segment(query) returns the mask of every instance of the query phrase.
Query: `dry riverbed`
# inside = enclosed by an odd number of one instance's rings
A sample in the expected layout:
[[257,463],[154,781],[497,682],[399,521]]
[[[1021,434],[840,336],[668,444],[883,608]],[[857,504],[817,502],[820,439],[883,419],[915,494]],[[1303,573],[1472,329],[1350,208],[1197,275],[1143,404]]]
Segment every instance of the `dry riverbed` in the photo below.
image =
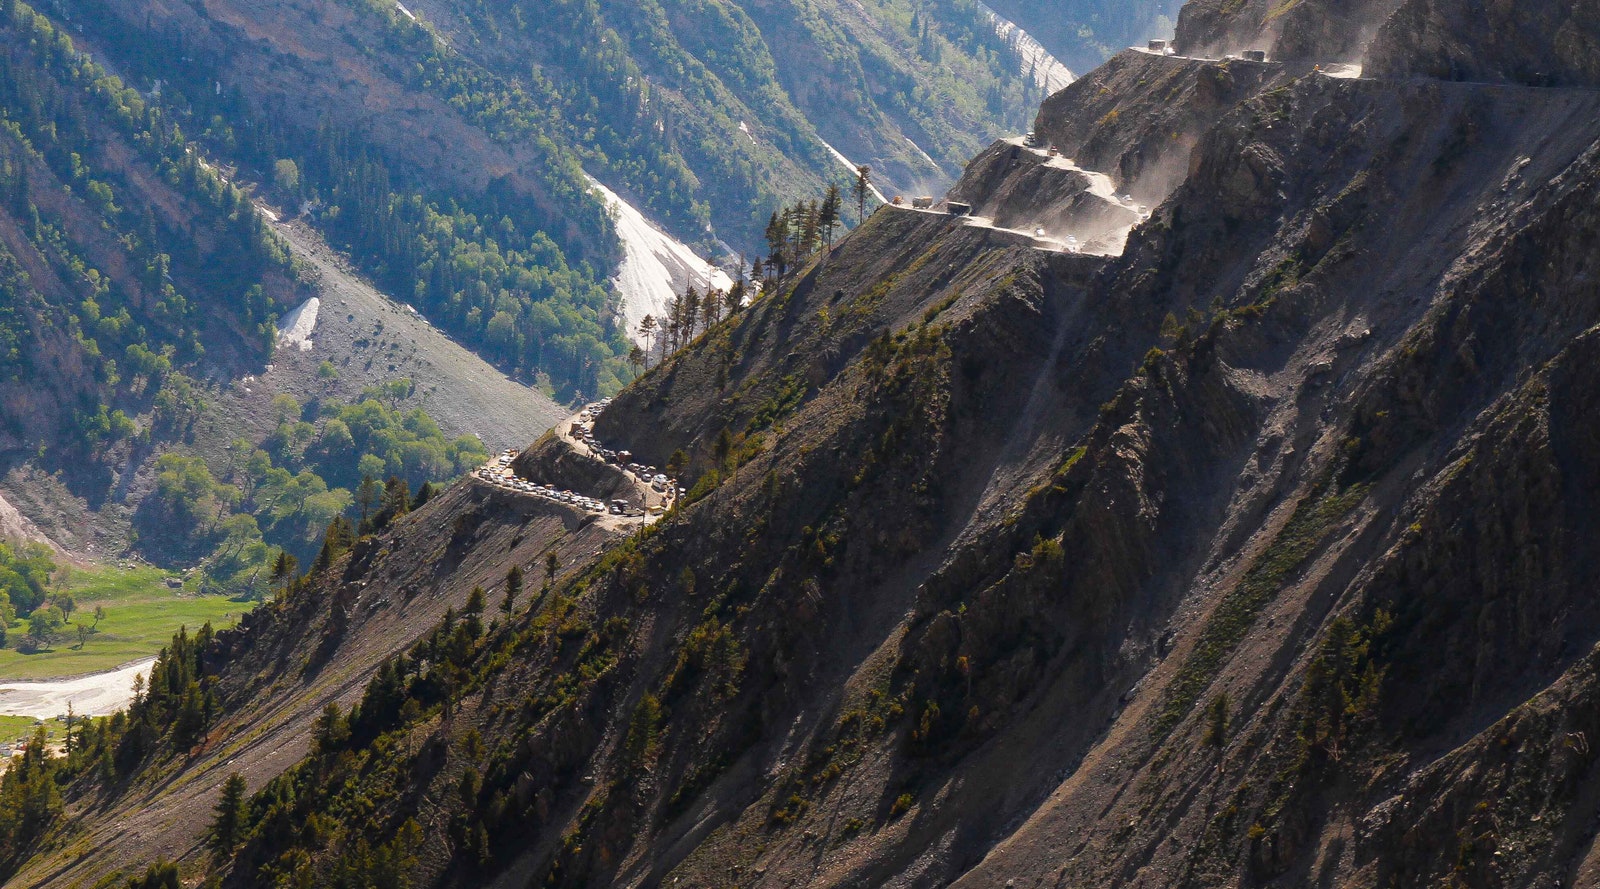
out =
[[75,715],[103,716],[124,708],[132,701],[136,677],[146,677],[155,658],[147,657],[110,671],[57,680],[0,682],[0,715],[31,717],[37,719],[47,719],[68,713],[69,704]]

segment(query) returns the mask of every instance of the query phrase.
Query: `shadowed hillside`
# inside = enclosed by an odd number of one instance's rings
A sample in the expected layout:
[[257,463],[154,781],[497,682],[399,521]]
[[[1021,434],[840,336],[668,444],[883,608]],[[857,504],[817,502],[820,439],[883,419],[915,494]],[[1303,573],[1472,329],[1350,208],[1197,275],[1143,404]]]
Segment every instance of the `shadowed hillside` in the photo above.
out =
[[[111,783],[85,776],[64,788],[74,820],[53,824],[13,883],[67,885],[138,872],[158,855],[227,886],[410,880],[428,886],[1239,886],[1588,885],[1600,872],[1591,807],[1600,779],[1592,746],[1600,615],[1593,604],[1597,367],[1600,93],[1504,76],[1472,82],[1316,67],[1348,58],[1343,25],[1308,2],[1304,32],[1344,35],[1287,62],[1124,55],[1045,102],[1036,126],[1046,145],[996,144],[973,163],[955,192],[978,216],[886,206],[598,408],[595,439],[672,473],[687,490],[660,520],[640,527],[474,478],[338,547],[267,608],[196,656],[218,705],[199,734],[168,733]],[[552,433],[513,465],[531,482],[617,478]],[[1063,239],[1111,205],[1124,209],[1125,241],[1092,250]],[[236,831],[205,839],[224,778],[235,770]],[[1402,9],[1372,46],[1434,45]],[[1519,71],[1501,34],[1481,54],[1500,72]],[[1247,3],[1219,28],[1256,29]],[[1481,48],[1481,33],[1463,23],[1451,39]]]

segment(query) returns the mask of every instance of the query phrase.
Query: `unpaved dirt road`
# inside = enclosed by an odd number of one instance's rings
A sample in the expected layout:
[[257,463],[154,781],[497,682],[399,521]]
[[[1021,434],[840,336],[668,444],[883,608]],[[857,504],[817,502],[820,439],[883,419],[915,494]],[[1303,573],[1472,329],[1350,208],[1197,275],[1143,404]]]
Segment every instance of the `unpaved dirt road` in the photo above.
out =
[[[496,457],[468,477],[472,483],[495,488],[517,496],[541,499],[587,516],[593,516],[599,527],[614,533],[630,533],[641,526],[654,524],[661,515],[647,511],[655,508],[668,509],[672,504],[676,494],[663,494],[627,468],[615,466],[616,472],[631,485],[635,496],[647,512],[641,515],[616,515],[609,511],[597,512],[576,504],[554,499],[539,491],[523,491],[514,486],[518,480],[541,486],[550,482],[544,479],[512,477],[509,468],[515,453],[502,457]],[[554,426],[555,437],[563,446],[586,459],[602,463],[608,462],[588,444],[574,437],[573,428],[580,418],[581,412],[565,418]],[[594,496],[592,492],[578,491],[564,491],[575,495]],[[670,490],[676,491],[675,480]]]

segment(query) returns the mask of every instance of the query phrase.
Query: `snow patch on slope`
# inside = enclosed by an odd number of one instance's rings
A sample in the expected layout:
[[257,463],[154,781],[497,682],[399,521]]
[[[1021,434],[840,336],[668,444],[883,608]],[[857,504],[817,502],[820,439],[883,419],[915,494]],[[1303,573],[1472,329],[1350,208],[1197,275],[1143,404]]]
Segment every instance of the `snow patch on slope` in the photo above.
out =
[[[827,150],[850,172],[852,178],[857,174],[858,166],[833,146],[819,137],[819,139]],[[876,184],[869,183],[869,189],[880,203],[889,203]]]
[[697,255],[691,248],[655,227],[643,214],[593,177],[586,177],[592,187],[596,189],[614,215],[616,230],[624,248],[624,258],[612,282],[622,299],[621,310],[630,337],[637,339],[638,324],[646,315],[663,316],[669,301],[692,285],[702,291],[713,289],[726,290],[732,286],[732,279],[723,271]]
[[277,344],[279,348],[297,347],[301,351],[311,351],[313,347],[311,336],[315,329],[320,303],[319,297],[311,297],[307,301],[288,313],[279,321]]
[[914,141],[910,137],[906,137],[906,142],[934,169],[942,173],[942,169],[937,162]]
[[987,15],[998,36],[1010,43],[1020,56],[1020,74],[1027,75],[1031,72],[1035,83],[1049,96],[1071,84],[1077,78],[1070,70],[1050,53],[1034,38],[1019,26],[1000,15],[980,0],[977,5]]

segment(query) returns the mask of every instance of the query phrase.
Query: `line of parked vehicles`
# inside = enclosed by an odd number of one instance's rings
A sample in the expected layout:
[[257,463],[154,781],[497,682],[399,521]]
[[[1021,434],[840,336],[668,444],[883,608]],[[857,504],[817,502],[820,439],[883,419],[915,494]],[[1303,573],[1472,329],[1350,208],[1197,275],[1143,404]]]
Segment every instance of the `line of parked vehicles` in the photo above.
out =
[[592,456],[617,466],[639,483],[661,494],[661,502],[653,505],[639,505],[622,498],[605,501],[548,484],[540,484],[517,476],[512,466],[519,452],[509,448],[473,472],[479,479],[508,491],[541,497],[554,502],[564,503],[586,511],[630,518],[662,515],[676,498],[686,493],[675,481],[653,467],[633,462],[631,452],[606,448],[593,435],[593,423],[612,400],[608,398],[587,405],[573,421],[569,434],[577,442],[586,446]]
[[606,398],[588,405],[581,411],[571,427],[571,436],[577,441],[588,446],[592,454],[605,462],[616,465],[639,482],[662,494],[669,502],[686,493],[675,479],[670,478],[653,466],[644,465],[633,461],[631,452],[607,448],[593,435],[593,423],[610,404],[612,399]]
[[516,476],[511,464],[519,453],[514,450],[508,449],[477,470],[476,474],[480,479],[507,490],[541,497],[556,502],[565,503],[588,511],[622,516],[641,517],[645,515],[645,511],[621,499],[607,502],[548,484],[538,484]]

